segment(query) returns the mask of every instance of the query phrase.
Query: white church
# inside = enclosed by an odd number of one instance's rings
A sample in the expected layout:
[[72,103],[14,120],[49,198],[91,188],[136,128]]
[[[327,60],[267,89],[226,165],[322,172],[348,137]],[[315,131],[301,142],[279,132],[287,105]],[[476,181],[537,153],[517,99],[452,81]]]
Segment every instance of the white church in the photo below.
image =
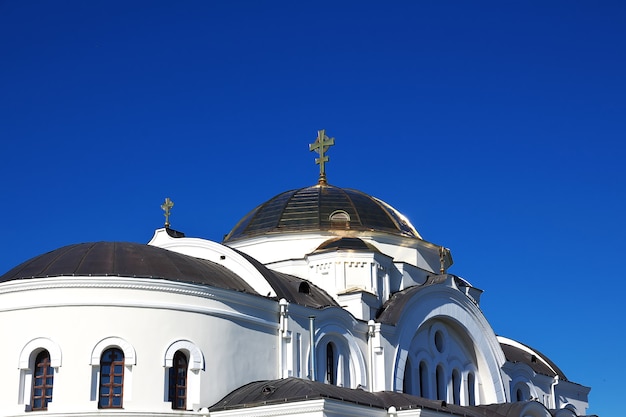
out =
[[319,180],[312,186],[286,191],[257,206],[238,222],[221,243],[190,237],[169,227],[171,200],[163,203],[166,221],[147,244],[119,242],[76,243],[30,259],[0,276],[0,376],[0,416],[158,416],[440,417],[570,417],[586,415],[590,388],[569,380],[558,366],[543,354],[520,342],[496,335],[480,309],[482,291],[463,278],[446,272],[452,263],[450,249],[424,240],[413,225],[389,204],[363,192],[329,185],[326,176],[327,151],[334,141],[321,130],[309,149],[318,153]]

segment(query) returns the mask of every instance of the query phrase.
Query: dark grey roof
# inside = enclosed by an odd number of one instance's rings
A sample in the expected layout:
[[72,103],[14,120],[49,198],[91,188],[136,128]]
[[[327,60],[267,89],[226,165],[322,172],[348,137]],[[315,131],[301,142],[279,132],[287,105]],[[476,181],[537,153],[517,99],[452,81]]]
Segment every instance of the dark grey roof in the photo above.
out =
[[[124,242],[98,242],[69,245],[35,257],[17,266],[0,277],[0,282],[22,279],[57,276],[115,276],[157,278],[204,285],[259,295],[243,278],[221,265],[210,261],[189,256],[161,248],[143,244]],[[290,275],[269,270],[263,264],[246,254],[238,251],[243,256],[260,272],[277,294],[277,299],[283,298],[292,303],[317,308],[332,306],[338,306],[335,300],[323,290],[306,280]]]
[[[548,357],[535,349],[525,345],[528,349],[535,353],[534,354],[515,346],[504,343],[500,343],[502,349],[504,353],[506,360],[513,363],[523,363],[527,365],[537,373],[553,377],[559,375],[560,379],[567,381],[567,379],[563,372],[559,369],[555,363],[551,361]],[[540,357],[543,360],[539,360]]]
[[292,275],[270,270],[257,260],[249,255],[240,251],[234,250],[245,258],[260,272],[276,293],[278,299],[284,298],[288,302],[315,308],[320,308],[340,305],[325,291],[306,280]]
[[[345,189],[329,185],[318,184],[309,187],[283,192],[257,207],[245,216],[224,239],[225,242],[271,233],[275,233],[346,229],[353,230],[380,231],[413,238],[420,238],[415,229],[392,208],[379,200],[362,192],[351,189]],[[349,222],[341,221],[331,221],[331,214],[341,210],[349,216]]]
[[253,288],[243,279],[225,267],[210,261],[192,257],[157,247],[142,244],[125,242],[97,242],[69,245],[35,257],[17,266],[0,277],[0,282],[22,279],[56,276],[116,276],[157,278],[204,285],[256,294]]
[[518,417],[527,403],[505,404],[494,406],[487,406],[465,407],[443,402],[391,391],[370,392],[359,389],[345,388],[310,380],[293,378],[289,378],[267,381],[258,381],[242,386],[229,394],[208,409],[212,412],[225,410],[291,402],[319,399],[332,399],[382,409],[387,409],[393,405],[398,410],[419,408],[439,411],[454,415],[470,417]]

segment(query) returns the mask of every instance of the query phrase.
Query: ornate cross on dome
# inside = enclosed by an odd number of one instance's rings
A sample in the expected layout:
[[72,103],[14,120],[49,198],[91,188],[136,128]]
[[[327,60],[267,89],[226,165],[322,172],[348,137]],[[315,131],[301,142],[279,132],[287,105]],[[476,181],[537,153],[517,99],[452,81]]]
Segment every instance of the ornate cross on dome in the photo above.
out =
[[330,138],[325,134],[325,130],[320,130],[317,137],[315,142],[309,145],[310,151],[314,151],[319,154],[319,158],[315,158],[315,163],[320,165],[320,175],[318,183],[326,186],[327,182],[325,170],[325,163],[329,161],[329,157],[325,155],[329,148],[329,147],[334,145],[334,138]]
[[166,219],[165,222],[165,228],[169,228],[170,224],[169,219],[171,213],[170,212],[171,208],[175,205],[174,204],[170,199],[168,196],[165,200],[164,204],[161,205],[162,210],[164,211],[164,215]]
[[442,246],[439,247],[440,267],[440,274],[444,274],[446,270],[446,258],[450,250]]

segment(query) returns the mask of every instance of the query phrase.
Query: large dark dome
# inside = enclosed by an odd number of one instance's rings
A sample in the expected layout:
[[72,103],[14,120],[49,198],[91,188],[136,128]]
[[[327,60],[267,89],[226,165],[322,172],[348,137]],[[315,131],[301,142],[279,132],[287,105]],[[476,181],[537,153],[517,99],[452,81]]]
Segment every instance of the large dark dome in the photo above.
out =
[[35,257],[15,267],[0,277],[0,282],[22,279],[61,276],[115,276],[165,279],[183,282],[207,285],[256,294],[253,288],[244,280],[236,274],[223,266],[209,261],[188,256],[157,247],[142,244],[126,242],[93,242],[69,245]]
[[224,239],[225,243],[236,240],[272,233],[338,230],[376,231],[412,238],[422,238],[406,218],[386,203],[360,191],[319,184],[309,187],[283,192],[257,207],[245,216]]
[[[70,277],[94,276],[101,277],[114,276],[140,278],[163,279],[194,284],[204,285],[258,295],[256,291],[241,277],[229,269],[214,262],[185,255],[158,247],[143,244],[126,242],[96,242],[69,245],[35,257],[19,265],[0,276],[0,283],[16,280],[65,276]],[[317,308],[337,305],[333,298],[323,290],[304,279],[270,270],[259,262],[243,253],[239,253],[253,265],[275,291],[277,299],[283,298],[290,302]]]

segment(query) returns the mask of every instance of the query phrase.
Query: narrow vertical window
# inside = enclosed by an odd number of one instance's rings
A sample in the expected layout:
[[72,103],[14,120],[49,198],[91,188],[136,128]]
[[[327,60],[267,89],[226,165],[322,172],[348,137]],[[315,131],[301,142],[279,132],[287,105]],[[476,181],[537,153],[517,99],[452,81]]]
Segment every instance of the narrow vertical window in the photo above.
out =
[[111,408],[122,408],[123,404],[123,391],[124,369],[124,353],[118,348],[109,348],[102,353],[100,364],[99,402],[98,407],[102,409]]
[[475,396],[475,378],[474,374],[470,372],[468,375],[468,405],[472,406],[476,405]]
[[428,372],[426,364],[422,361],[419,365],[419,385],[420,383],[419,395],[424,398],[429,398],[428,385]]
[[169,372],[169,400],[172,404],[172,409],[186,410],[187,386],[187,382],[188,360],[186,355],[181,351],[177,351],[174,356],[172,366]]
[[326,347],[326,383],[334,385],[336,384],[336,371],[337,373],[336,364],[335,351],[334,347],[332,343],[328,343]]
[[38,411],[47,410],[48,403],[52,401],[53,381],[54,368],[51,367],[50,362],[50,353],[46,350],[42,350],[37,356],[35,360],[32,393],[32,411]]
[[301,365],[301,357],[302,341],[302,337],[300,333],[297,333],[296,338],[296,348],[295,346],[296,352],[296,377],[300,377],[302,376]]
[[460,405],[460,398],[461,380],[459,370],[455,369],[452,374],[452,391],[453,403],[457,405]]
[[413,389],[413,372],[411,363],[409,359],[407,358],[405,365],[403,383],[403,392],[407,394],[414,394]]
[[447,396],[446,389],[446,384],[443,369],[441,366],[437,366],[436,371],[436,382],[437,400],[441,400],[445,401]]

